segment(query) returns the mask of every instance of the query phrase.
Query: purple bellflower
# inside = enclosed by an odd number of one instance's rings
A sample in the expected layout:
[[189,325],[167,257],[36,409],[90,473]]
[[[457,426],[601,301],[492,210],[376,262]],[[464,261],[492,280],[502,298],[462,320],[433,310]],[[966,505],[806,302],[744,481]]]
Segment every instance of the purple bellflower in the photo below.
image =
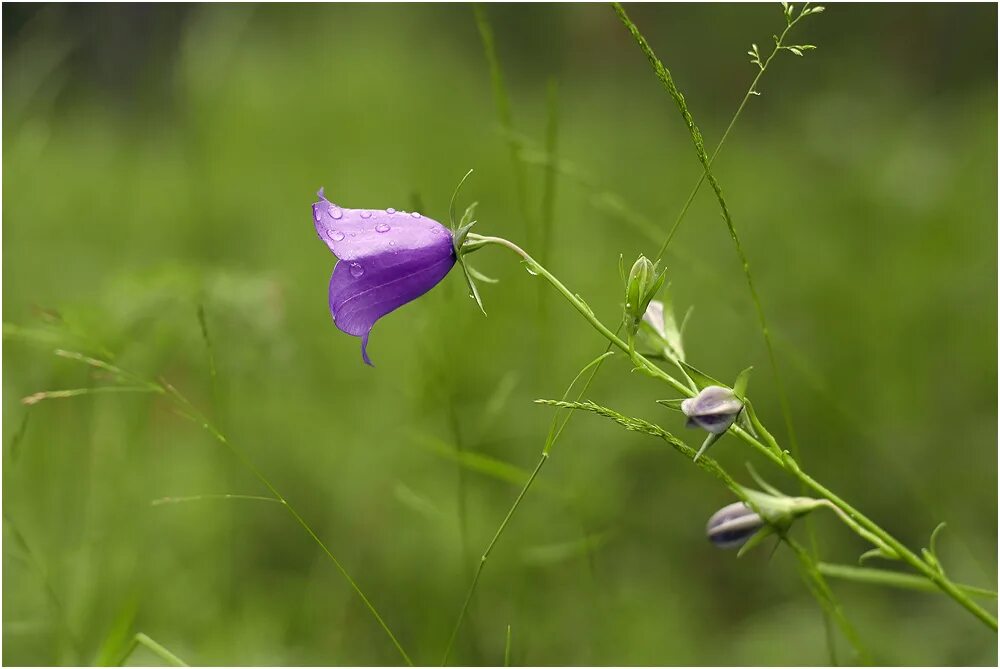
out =
[[452,232],[445,226],[416,212],[409,213],[389,208],[384,210],[343,208],[328,201],[320,188],[318,202],[312,205],[313,217],[317,233],[339,260],[334,269],[329,286],[329,306],[336,326],[343,332],[362,338],[361,351],[364,363],[373,365],[366,351],[370,331],[378,319],[426,293],[446,276],[457,261]]

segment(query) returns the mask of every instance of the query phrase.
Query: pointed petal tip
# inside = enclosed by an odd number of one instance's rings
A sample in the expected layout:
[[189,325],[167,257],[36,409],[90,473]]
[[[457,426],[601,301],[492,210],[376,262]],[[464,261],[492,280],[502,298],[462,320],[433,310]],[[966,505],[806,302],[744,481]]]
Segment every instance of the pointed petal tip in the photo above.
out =
[[369,366],[374,368],[374,365],[367,353],[367,348],[369,335],[370,331],[362,337],[361,351],[363,360],[365,364]]
[[326,200],[324,193],[325,187],[320,187],[318,191],[317,190],[317,195],[320,199],[321,200]]

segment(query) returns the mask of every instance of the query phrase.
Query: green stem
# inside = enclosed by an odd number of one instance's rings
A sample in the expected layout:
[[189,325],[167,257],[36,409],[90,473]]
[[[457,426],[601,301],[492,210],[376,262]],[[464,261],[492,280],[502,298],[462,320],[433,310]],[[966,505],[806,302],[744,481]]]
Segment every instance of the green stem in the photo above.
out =
[[173,666],[184,667],[188,667],[189,665],[173,653],[144,633],[137,633],[133,638],[128,648],[118,663],[119,666],[123,666],[138,646],[141,645],[145,647],[161,659]]
[[[784,39],[789,31],[801,17],[799,17],[787,25],[785,29],[780,35],[773,51],[760,67],[758,72],[752,81],[713,152],[708,160],[708,167],[712,165],[723,147],[728,137],[751,97],[758,94],[756,88],[771,61],[779,51]],[[654,261],[660,260],[671,242],[706,178],[709,173],[707,166],[702,172],[684,204],[678,216],[660,247]]]
[[[704,169],[704,176],[713,188],[730,235],[733,240],[746,280],[757,315],[765,343],[790,441],[793,447],[793,453],[798,456],[797,442],[790,416],[790,407],[784,387],[778,371],[776,359],[768,325],[750,270],[748,258],[741,244],[720,185],[711,171],[711,160],[706,152],[702,135],[687,107],[684,96],[678,89],[670,73],[657,56],[636,26],[630,19],[620,3],[614,2],[613,6],[620,19],[636,41],[639,47],[650,63],[656,75],[674,100],[690,132],[699,159]],[[776,44],[775,50],[765,62],[770,62],[780,48],[780,44]],[[794,22],[787,26],[783,36],[789,31]]]
[[518,507],[549,456],[547,452],[543,452],[537,464],[512,505],[481,557],[457,621],[452,632],[442,660],[442,666],[447,665],[456,638],[476,588],[481,575],[489,556]]
[[[777,452],[735,424],[729,430],[775,464],[792,474],[801,482],[828,500],[859,525],[897,552],[900,558],[934,583],[942,590],[993,630],[997,630],[997,619],[979,606],[946,577],[920,558],[887,532],[852,506],[803,471],[792,455],[785,451]],[[533,272],[544,278],[603,336],[612,344],[627,354],[629,346],[597,318],[587,304],[526,252],[514,243],[502,238],[470,234],[467,244],[472,248],[493,244],[507,248],[521,257]],[[632,358],[644,372],[667,383],[683,396],[690,397],[694,394],[692,390],[637,352]]]
[[853,626],[847,618],[818,568],[815,559],[806,549],[786,535],[783,540],[792,550],[798,560],[808,587],[813,591],[814,596],[821,605],[828,617],[836,621],[841,630],[858,654],[858,658],[865,664],[871,664],[872,660],[869,654]]
[[[829,577],[861,583],[877,585],[928,592],[938,592],[939,588],[934,583],[923,577],[909,574],[879,569],[827,563],[820,562],[816,565],[820,572]],[[983,588],[961,584],[956,584],[957,588],[971,596],[992,599],[997,599],[998,592]]]
[[232,453],[270,492],[328,557],[361,600],[409,666],[413,666],[413,662],[389,627],[373,604],[328,547],[291,504],[283,496],[270,481],[244,453],[233,445],[190,401],[166,381],[161,381],[161,387],[177,404],[191,412],[187,417],[199,424]]
[[[572,415],[570,411],[560,424],[558,414],[553,418],[540,459],[484,552],[479,563],[445,651],[442,666],[447,664],[455,641],[464,619],[489,555],[533,483],[540,469],[546,461],[553,446],[558,440]],[[606,351],[582,368],[564,392],[563,399],[565,400],[577,382],[588,370],[592,370],[580,395],[586,392],[602,364],[611,354],[610,350]]]
[[[485,245],[494,244],[507,248],[521,257],[533,272],[543,277],[603,336],[612,344],[627,354],[629,353],[629,346],[598,319],[586,303],[569,289],[543,266],[520,247],[510,241],[500,237],[486,236],[470,233],[467,238],[467,247],[471,250]],[[640,354],[635,353],[633,359],[641,364],[652,375],[669,383],[678,391],[689,397],[694,394],[687,386],[669,375]]]
[[929,565],[894,537],[841,498],[800,469],[791,456],[786,454],[786,470],[792,473],[809,487],[834,504],[860,525],[883,541],[897,553],[901,559],[923,575],[940,589],[978,618],[992,630],[997,632],[998,626],[997,619],[973,601],[970,596],[944,575]]

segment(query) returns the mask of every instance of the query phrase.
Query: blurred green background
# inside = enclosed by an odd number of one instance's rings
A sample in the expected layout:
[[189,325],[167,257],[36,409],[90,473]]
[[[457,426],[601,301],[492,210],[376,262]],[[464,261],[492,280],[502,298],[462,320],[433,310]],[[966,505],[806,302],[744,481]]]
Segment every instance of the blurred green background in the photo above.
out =
[[[86,664],[118,660],[130,635],[142,631],[192,664],[398,664],[401,658],[335,568],[278,504],[218,499],[151,505],[165,496],[267,493],[237,459],[158,396],[116,394],[21,404],[31,392],[107,384],[92,368],[51,354],[58,347],[106,356],[146,377],[165,377],[219,423],[328,543],[418,663],[438,663],[477,561],[539,453],[552,412],[531,400],[556,396],[605,343],[564,303],[499,249],[476,254],[477,267],[502,281],[483,290],[488,319],[469,300],[460,274],[376,325],[369,348],[376,368],[362,365],[358,341],[333,327],[325,299],[334,258],[316,237],[308,209],[319,186],[342,206],[415,208],[445,222],[451,192],[466,169],[476,168],[460,199],[480,201],[478,231],[528,243],[541,225],[544,169],[525,165],[528,217],[521,215],[510,151],[498,125],[488,67],[469,5],[77,6],[3,5],[3,663]],[[783,52],[768,71],[716,164],[769,316],[806,469],[916,549],[943,520],[938,552],[955,580],[995,588],[997,568],[997,7],[954,5],[837,5],[797,26],[790,41],[820,46],[801,59]],[[452,660],[463,664],[502,664],[506,626],[512,628],[512,661],[523,664],[828,664],[823,620],[786,549],[757,551],[740,560],[705,541],[704,523],[731,495],[664,445],[589,415],[577,415],[489,561]],[[486,6],[510,97],[514,128],[538,144],[545,140],[548,81],[558,81],[558,157],[590,175],[591,185],[558,179],[549,266],[609,324],[619,319],[618,255],[655,254],[659,241],[639,231],[636,211],[665,233],[701,172],[688,134],[672,103],[610,8],[604,5]],[[765,422],[787,444],[763,342],[739,263],[710,190],[702,190],[666,257],[676,305],[695,308],[686,334],[690,361],[724,380],[752,363],[751,393]],[[630,6],[632,17],[671,70],[709,144],[714,147],[755,72],[744,51],[785,27],[779,5]],[[849,617],[880,664],[996,664],[997,636],[944,596],[831,581]],[[659,423],[695,444],[702,438],[653,401],[670,391],[612,358],[586,397]],[[868,546],[822,513],[814,521],[824,560],[852,564]],[[730,437],[712,451],[745,484],[747,460],[790,494],[798,488]],[[214,381],[197,314],[203,304],[217,373]],[[458,466],[456,449],[475,455],[484,468]],[[161,663],[141,647],[128,663]],[[495,460],[519,468],[502,481]],[[633,213],[615,215],[608,192]]]

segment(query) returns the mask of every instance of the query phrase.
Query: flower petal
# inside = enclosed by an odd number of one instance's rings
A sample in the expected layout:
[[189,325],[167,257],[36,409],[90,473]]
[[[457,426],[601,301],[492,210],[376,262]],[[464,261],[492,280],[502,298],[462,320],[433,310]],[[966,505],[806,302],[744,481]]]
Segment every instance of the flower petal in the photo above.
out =
[[312,205],[314,225],[319,236],[340,260],[354,260],[382,253],[400,253],[432,247],[451,247],[451,233],[441,224],[416,212],[409,213],[392,209],[351,209],[340,207],[322,198]]
[[730,389],[718,386],[707,386],[699,392],[697,396],[685,400],[682,404],[682,411],[689,416],[715,415],[737,413],[742,409],[742,403]]

